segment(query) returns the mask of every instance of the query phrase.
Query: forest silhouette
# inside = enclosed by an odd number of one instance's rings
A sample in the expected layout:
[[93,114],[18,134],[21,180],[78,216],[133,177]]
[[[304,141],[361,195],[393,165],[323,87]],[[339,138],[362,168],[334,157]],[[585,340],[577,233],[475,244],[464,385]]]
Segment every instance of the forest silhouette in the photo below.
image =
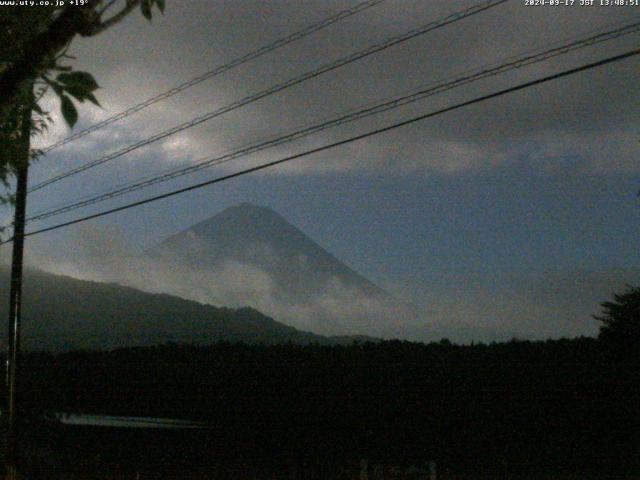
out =
[[[436,461],[442,478],[519,478],[577,478],[624,478],[639,471],[640,419],[640,381],[637,350],[620,350],[608,339],[583,338],[529,342],[525,341],[459,346],[445,340],[429,344],[395,341],[337,346],[305,345],[253,345],[223,342],[205,347],[176,344],[105,351],[80,351],[58,354],[32,353],[24,358],[20,402],[28,407],[25,441],[32,478],[58,478],[51,472],[144,472],[151,477],[172,472],[199,471],[216,472],[219,479],[253,471],[255,478],[289,478],[355,478],[358,462],[365,457],[371,464],[412,466]],[[46,411],[180,418],[206,421],[211,428],[197,431],[167,432],[126,432],[105,428],[71,427],[38,421]],[[40,451],[43,445],[56,445],[47,465]]]

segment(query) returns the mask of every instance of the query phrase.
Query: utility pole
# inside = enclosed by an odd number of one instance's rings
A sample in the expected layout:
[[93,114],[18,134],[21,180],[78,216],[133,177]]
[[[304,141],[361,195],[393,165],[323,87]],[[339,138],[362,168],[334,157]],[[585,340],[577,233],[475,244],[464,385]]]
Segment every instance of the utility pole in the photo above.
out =
[[20,337],[22,280],[25,221],[31,126],[31,119],[33,96],[33,86],[29,85],[25,100],[18,111],[20,117],[19,134],[17,143],[16,186],[12,258],[10,291],[6,382],[7,386],[7,403],[6,407],[7,423],[5,460],[7,480],[17,480],[17,467],[19,455],[19,411],[16,405],[17,375],[20,357]]

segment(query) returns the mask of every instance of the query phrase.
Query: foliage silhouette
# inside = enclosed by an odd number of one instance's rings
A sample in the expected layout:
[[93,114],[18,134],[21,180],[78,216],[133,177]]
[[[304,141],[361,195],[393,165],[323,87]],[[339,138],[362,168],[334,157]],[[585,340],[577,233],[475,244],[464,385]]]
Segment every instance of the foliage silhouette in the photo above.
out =
[[[583,478],[621,478],[640,471],[636,449],[640,442],[640,389],[637,377],[623,376],[603,351],[603,342],[590,338],[536,342],[520,341],[487,345],[460,346],[446,343],[421,344],[396,341],[345,346],[297,345],[264,346],[222,342],[205,348],[178,344],[97,352],[73,352],[57,355],[32,353],[25,363],[22,397],[34,413],[43,410],[198,419],[208,421],[212,427],[205,432],[151,433],[129,438],[132,433],[65,427],[61,449],[73,457],[97,444],[106,463],[132,469],[139,464],[165,471],[184,454],[193,468],[219,468],[241,464],[261,472],[284,472],[291,464],[334,473],[309,478],[338,478],[335,473],[368,457],[371,464],[416,465],[432,459],[453,474],[496,475],[579,475]],[[175,448],[172,442],[179,442],[181,454],[167,460],[166,450]]]
[[602,303],[603,314],[593,317],[601,322],[599,337],[602,341],[612,344],[627,352],[637,351],[640,347],[640,287],[628,286],[625,292],[618,294],[614,294],[614,301],[607,301]]
[[[72,3],[68,2],[46,2],[50,5],[39,5],[27,7],[19,5],[3,6],[0,10],[0,44],[6,47],[0,51],[0,180],[6,187],[17,166],[14,151],[18,111],[25,106],[25,99],[31,97],[29,90],[35,90],[33,98],[26,105],[33,113],[33,132],[37,134],[46,129],[52,120],[49,114],[38,103],[50,88],[61,101],[61,114],[69,126],[73,127],[79,117],[72,98],[81,103],[87,100],[99,106],[94,92],[99,86],[88,72],[75,71],[65,62],[73,58],[67,55],[67,49],[77,35],[88,37],[96,35],[113,26],[139,6],[143,15],[150,21],[154,5],[163,13],[166,0],[92,0]],[[11,196],[0,196],[1,201],[11,201]],[[39,152],[34,152],[32,159],[37,157]]]

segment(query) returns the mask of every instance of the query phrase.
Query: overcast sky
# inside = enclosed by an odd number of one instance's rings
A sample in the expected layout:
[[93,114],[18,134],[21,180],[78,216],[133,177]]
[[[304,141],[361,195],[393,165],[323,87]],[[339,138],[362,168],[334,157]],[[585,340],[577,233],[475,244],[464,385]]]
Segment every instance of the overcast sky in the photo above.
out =
[[[442,333],[459,340],[518,337],[537,338],[595,334],[598,305],[626,283],[639,283],[640,190],[640,151],[638,57],[502,97],[244,177],[28,240],[35,259],[46,255],[71,263],[85,255],[87,232],[100,232],[103,239],[117,238],[135,252],[235,204],[245,201],[270,206],[355,270],[428,311]],[[564,41],[640,20],[640,7],[568,6],[526,6],[524,0],[513,0],[264,99],[30,195],[30,213],[165,170],[178,167],[369,104]],[[170,0],[164,18],[156,14],[151,25],[137,13],[101,36],[73,42],[74,67],[92,72],[102,88],[97,93],[103,109],[81,106],[79,129],[356,3],[345,0],[250,1]],[[477,3],[464,1],[388,0],[379,5],[168,99],[120,122],[50,153],[31,170],[32,184],[348,54]],[[159,185],[125,197],[29,226],[42,227],[295,153],[542,76],[639,47],[639,34],[635,34],[451,91],[393,111]],[[58,118],[48,137],[36,140],[42,147],[70,133]],[[415,325],[408,338],[431,339]],[[58,106],[49,98],[55,117]]]

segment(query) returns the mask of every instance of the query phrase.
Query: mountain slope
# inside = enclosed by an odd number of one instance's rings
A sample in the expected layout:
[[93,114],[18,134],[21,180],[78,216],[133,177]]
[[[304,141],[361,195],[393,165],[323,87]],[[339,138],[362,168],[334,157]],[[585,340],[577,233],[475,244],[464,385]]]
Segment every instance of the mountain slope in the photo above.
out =
[[280,297],[297,302],[311,299],[333,282],[338,282],[346,288],[356,288],[366,295],[387,295],[384,291],[348,267],[318,245],[310,238],[270,208],[246,204],[228,208],[211,218],[170,237],[149,252],[150,256],[196,267],[219,268],[223,263],[234,262],[249,265],[266,273],[274,279]]
[[206,220],[168,238],[146,252],[141,262],[180,280],[172,282],[172,286],[179,295],[187,298],[206,299],[208,303],[230,305],[249,305],[294,327],[326,335],[345,335],[364,334],[376,336],[396,337],[402,334],[394,329],[399,315],[406,317],[414,314],[389,294],[347,266],[321,247],[305,234],[271,209],[246,203],[228,208]]
[[[23,293],[23,343],[27,349],[65,349],[110,348],[121,346],[152,345],[171,341],[201,344],[209,344],[219,340],[272,344],[292,342],[297,343],[331,343],[352,342],[347,338],[328,338],[301,331],[278,322],[251,308],[232,309],[215,307],[165,294],[149,294],[136,289],[113,284],[85,281],[29,269],[25,274]],[[0,298],[8,299],[9,273],[4,267],[0,272]],[[0,318],[7,318],[8,310],[7,302],[3,300],[0,304]]]

